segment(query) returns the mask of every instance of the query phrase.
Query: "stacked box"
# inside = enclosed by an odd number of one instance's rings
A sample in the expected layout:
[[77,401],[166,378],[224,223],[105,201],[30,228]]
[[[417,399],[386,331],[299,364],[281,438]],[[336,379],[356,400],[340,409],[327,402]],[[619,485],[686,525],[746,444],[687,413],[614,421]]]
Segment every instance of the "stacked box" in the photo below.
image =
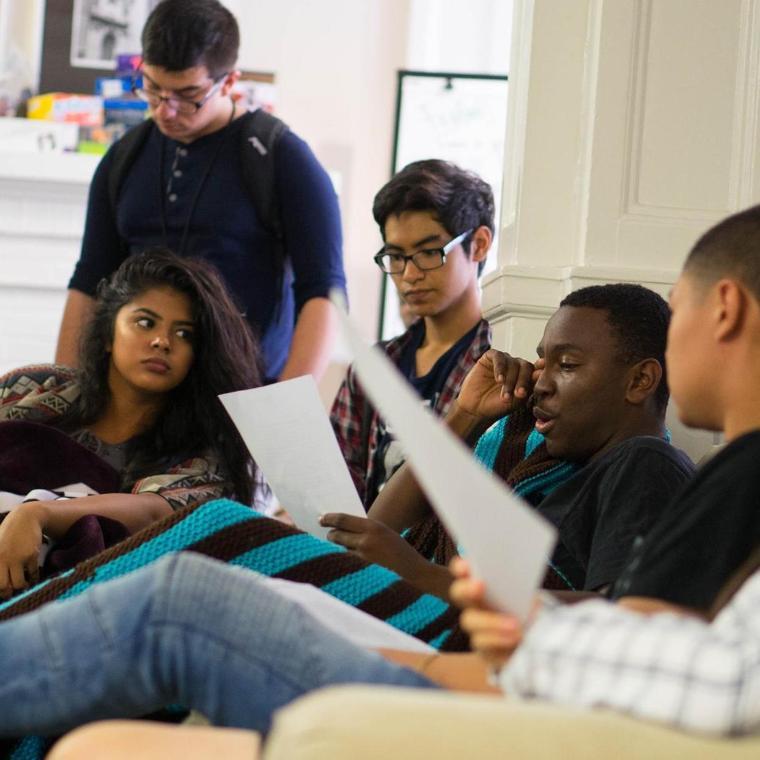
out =
[[82,126],[99,126],[104,123],[103,102],[101,97],[94,95],[84,95],[55,92],[42,94],[29,99],[27,114],[28,118],[78,124]]

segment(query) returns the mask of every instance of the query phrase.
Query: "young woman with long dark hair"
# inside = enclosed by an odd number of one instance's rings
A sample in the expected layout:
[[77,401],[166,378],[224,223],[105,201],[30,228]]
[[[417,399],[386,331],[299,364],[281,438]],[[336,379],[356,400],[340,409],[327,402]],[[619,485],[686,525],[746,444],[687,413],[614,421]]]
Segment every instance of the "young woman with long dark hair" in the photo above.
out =
[[[0,378],[0,419],[42,423],[19,431],[19,435],[46,437],[46,430],[63,432],[55,443],[82,447],[104,460],[116,470],[116,491],[64,501],[30,501],[16,508],[0,524],[0,596],[7,596],[37,579],[38,551],[44,534],[58,539],[81,517],[90,513],[120,521],[133,533],[175,509],[225,495],[251,505],[253,499],[255,471],[242,440],[218,399],[218,394],[260,385],[259,350],[251,332],[214,270],[202,261],[180,258],[166,249],[153,249],[129,258],[109,280],[101,282],[94,314],[82,341],[79,371],[50,366],[22,368]],[[65,483],[87,480],[87,467]]]

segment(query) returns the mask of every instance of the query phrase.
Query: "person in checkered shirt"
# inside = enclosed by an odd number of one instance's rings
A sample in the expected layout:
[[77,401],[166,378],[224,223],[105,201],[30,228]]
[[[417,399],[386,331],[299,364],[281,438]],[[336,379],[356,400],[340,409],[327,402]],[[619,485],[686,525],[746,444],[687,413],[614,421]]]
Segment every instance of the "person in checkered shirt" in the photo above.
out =
[[[384,243],[373,259],[383,273],[391,279],[413,322],[403,334],[380,345],[419,394],[422,402],[444,416],[457,394],[464,377],[490,345],[490,329],[482,314],[478,279],[492,242],[494,227],[494,202],[491,187],[475,174],[446,161],[434,159],[411,163],[394,176],[376,195],[372,210]],[[358,493],[365,507],[369,507],[386,481],[403,464],[403,454],[388,427],[371,406],[350,366],[332,407],[331,422]]]

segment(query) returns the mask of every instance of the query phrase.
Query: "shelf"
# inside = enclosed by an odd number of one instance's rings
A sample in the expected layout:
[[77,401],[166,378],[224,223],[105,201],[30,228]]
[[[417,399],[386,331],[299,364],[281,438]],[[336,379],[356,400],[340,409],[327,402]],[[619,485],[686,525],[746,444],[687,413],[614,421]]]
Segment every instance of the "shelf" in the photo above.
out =
[[88,185],[101,157],[96,155],[72,153],[47,153],[19,152],[9,153],[0,151],[0,180],[15,180],[24,181],[65,183],[77,185]]

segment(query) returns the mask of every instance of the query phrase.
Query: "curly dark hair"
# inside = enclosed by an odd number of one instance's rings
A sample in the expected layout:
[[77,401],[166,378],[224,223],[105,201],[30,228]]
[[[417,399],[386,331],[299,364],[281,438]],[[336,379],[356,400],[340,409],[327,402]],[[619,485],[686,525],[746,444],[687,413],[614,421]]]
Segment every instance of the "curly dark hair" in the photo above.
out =
[[[494,233],[494,200],[491,187],[475,173],[461,168],[451,162],[438,159],[427,159],[408,164],[377,192],[373,204],[373,215],[384,239],[386,220],[392,215],[396,216],[409,211],[430,211],[452,237],[456,236],[467,230],[485,226]],[[468,252],[472,237],[468,236],[462,243],[464,250]],[[485,264],[483,260],[479,265],[479,274]]]
[[655,393],[655,399],[659,412],[665,411],[669,397],[665,360],[665,352],[670,315],[670,311],[666,302],[659,294],[638,284],[618,283],[581,288],[571,293],[561,301],[560,306],[585,307],[606,311],[607,320],[616,335],[619,352],[618,359],[626,365],[631,365],[648,358],[655,358],[662,367],[663,374]]
[[173,73],[204,64],[212,79],[217,79],[234,68],[237,60],[240,40],[238,24],[232,13],[216,0],[162,0],[149,15],[142,32],[143,57],[146,63],[164,68]]
[[210,264],[194,258],[181,258],[165,248],[153,248],[127,258],[111,277],[99,284],[94,312],[82,336],[78,375],[81,391],[80,397],[61,424],[66,430],[92,424],[104,413],[110,396],[108,382],[111,345],[116,317],[122,307],[152,288],[167,287],[186,295],[190,301],[194,324],[193,339],[194,358],[190,370],[181,384],[169,392],[169,397],[153,426],[130,443],[123,486],[156,472],[156,467],[199,455],[209,448],[213,450],[229,475],[235,498],[251,504],[255,469],[244,443],[218,398],[218,394],[260,386],[262,377],[259,347],[248,324],[234,304],[219,276]]

